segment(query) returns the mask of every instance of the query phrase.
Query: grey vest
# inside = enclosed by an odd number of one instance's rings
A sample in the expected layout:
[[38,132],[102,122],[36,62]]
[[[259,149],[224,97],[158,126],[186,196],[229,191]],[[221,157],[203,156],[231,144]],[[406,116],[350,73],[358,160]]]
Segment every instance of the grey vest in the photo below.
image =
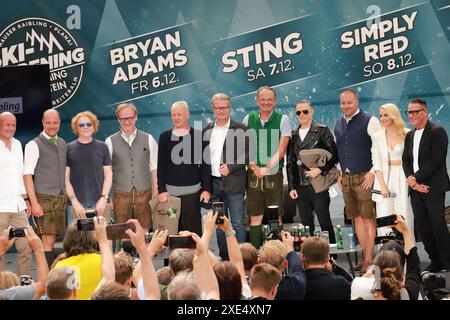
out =
[[46,138],[41,134],[33,140],[37,145],[39,150],[39,157],[34,172],[34,184],[36,193],[54,196],[58,196],[61,192],[66,193],[65,186],[65,173],[67,149],[66,142],[60,137],[57,138],[57,145],[52,144],[49,139]]
[[149,166],[150,152],[148,134],[137,129],[137,134],[130,147],[121,135],[120,131],[110,136],[113,149],[112,159],[113,181],[112,189],[121,191],[128,192],[134,187],[139,191],[143,191],[150,190],[151,182],[151,175]]

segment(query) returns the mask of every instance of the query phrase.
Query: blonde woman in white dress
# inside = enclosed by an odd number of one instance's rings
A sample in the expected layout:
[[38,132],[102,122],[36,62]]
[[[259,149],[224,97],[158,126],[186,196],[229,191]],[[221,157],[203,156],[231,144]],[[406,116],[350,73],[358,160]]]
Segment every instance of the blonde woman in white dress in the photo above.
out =
[[[408,130],[397,106],[393,104],[385,104],[380,107],[380,120],[382,128],[373,134],[372,151],[372,155],[373,169],[376,175],[374,183],[374,190],[381,190],[381,195],[373,193],[372,200],[376,202],[377,217],[385,216],[395,212],[400,214],[404,217],[413,236],[414,242],[414,219],[408,193],[408,187],[405,175],[402,166],[402,155],[404,147],[404,142],[406,134]],[[378,228],[378,235],[385,235],[392,229],[388,228]],[[395,198],[388,195],[395,193]]]

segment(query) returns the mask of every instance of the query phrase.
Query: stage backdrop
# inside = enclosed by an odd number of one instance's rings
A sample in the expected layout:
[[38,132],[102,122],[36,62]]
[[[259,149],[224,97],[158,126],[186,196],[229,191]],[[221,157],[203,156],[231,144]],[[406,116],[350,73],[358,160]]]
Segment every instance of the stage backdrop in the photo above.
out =
[[83,110],[92,110],[102,122],[96,138],[104,139],[119,128],[113,111],[120,102],[133,101],[140,111],[138,127],[150,133],[157,139],[162,131],[171,127],[170,105],[181,98],[190,104],[192,121],[202,121],[202,125],[213,118],[208,99],[216,92],[225,92],[232,97],[233,119],[240,120],[250,111],[256,110],[255,90],[262,85],[276,86],[279,109],[296,121],[292,110],[297,99],[310,99],[316,108],[315,121],[332,127],[340,114],[338,97],[341,88],[352,87],[359,93],[361,108],[377,116],[379,105],[390,102],[405,110],[411,97],[423,97],[428,101],[431,120],[443,125],[450,134],[450,25],[450,4],[448,0],[412,1],[265,0],[151,0],[128,0],[40,1],[16,0],[3,3],[0,13],[0,66],[31,64],[49,64],[52,106],[60,111],[64,122],[61,134],[68,142],[75,138],[69,124],[72,116]]

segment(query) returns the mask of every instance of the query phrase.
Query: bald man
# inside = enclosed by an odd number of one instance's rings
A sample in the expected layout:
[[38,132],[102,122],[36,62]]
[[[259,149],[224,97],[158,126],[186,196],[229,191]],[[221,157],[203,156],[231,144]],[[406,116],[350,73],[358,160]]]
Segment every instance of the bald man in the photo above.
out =
[[[25,227],[29,225],[27,217],[28,205],[25,201],[27,197],[26,194],[23,179],[23,155],[21,142],[13,137],[16,130],[16,118],[11,112],[4,112],[0,114],[0,182],[0,214],[0,233],[9,226],[16,227]],[[25,237],[21,237],[16,240],[15,244],[17,251],[17,275],[30,274],[31,256],[31,250]],[[4,270],[4,256],[0,258],[0,270]]]
[[43,246],[48,263],[50,266],[54,258],[54,244],[56,240],[56,236],[64,233],[67,201],[67,197],[65,193],[65,182],[64,175],[66,164],[66,157],[67,149],[65,141],[57,135],[59,131],[61,120],[58,111],[53,109],[49,109],[44,112],[42,120],[43,130],[38,136],[26,144],[25,148],[24,171],[24,180],[26,189],[31,206],[31,213],[35,220],[36,224],[37,234],[42,237]]

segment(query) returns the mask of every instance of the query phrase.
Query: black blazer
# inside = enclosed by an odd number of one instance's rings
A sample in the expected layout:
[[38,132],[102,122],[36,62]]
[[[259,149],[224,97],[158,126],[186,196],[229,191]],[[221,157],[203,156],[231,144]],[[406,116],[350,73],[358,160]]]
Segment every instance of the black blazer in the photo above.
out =
[[[248,164],[249,150],[249,139],[247,135],[243,135],[248,128],[243,124],[230,119],[230,124],[223,147],[221,159],[221,164],[227,164],[230,172],[228,176],[222,176],[224,187],[224,191],[228,193],[240,193],[245,192],[246,186],[246,164]],[[204,127],[203,132],[203,136],[205,140],[210,141],[212,130],[215,124],[215,120]],[[234,146],[234,151],[229,153],[233,159],[227,159],[227,146]]]
[[413,145],[415,129],[408,132],[405,139],[405,145],[402,157],[403,169],[406,177],[413,175],[418,183],[430,186],[430,193],[444,193],[450,189],[450,182],[446,166],[446,162],[448,143],[447,133],[442,127],[427,120],[419,146],[419,169],[415,174],[413,168]]
[[313,121],[309,130],[303,141],[301,141],[298,130],[299,130],[300,126],[294,131],[293,130],[292,138],[289,143],[287,154],[287,173],[289,190],[293,190],[306,179],[304,169],[297,164],[300,150],[306,150],[316,148],[324,149],[330,152],[332,156],[324,166],[320,168],[322,172],[322,175],[326,175],[330,169],[336,165],[338,161],[338,154],[336,144],[332,134],[328,127],[322,125],[318,125]]

